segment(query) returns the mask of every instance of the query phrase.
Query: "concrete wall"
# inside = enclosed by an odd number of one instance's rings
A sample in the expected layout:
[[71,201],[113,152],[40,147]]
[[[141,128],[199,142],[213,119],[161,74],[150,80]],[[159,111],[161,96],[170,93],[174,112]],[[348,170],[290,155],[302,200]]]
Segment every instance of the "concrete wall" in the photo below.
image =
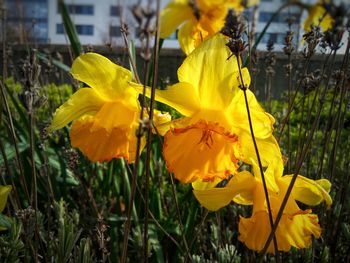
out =
[[[160,52],[159,67],[159,85],[166,83],[172,84],[177,82],[177,70],[185,58],[184,54],[180,50],[174,49],[165,49]],[[273,98],[280,98],[284,91],[288,90],[286,72],[284,66],[288,63],[287,58],[283,53],[276,53],[276,63],[273,67],[275,74],[273,77],[271,90]],[[251,70],[252,79],[251,90],[252,88],[261,100],[265,99],[265,92],[266,78],[264,57],[269,55],[264,52],[259,52],[260,59],[255,71]],[[27,55],[26,46],[14,46],[10,48],[12,56],[7,57],[7,67],[8,75],[14,75],[18,78],[20,76],[18,72],[21,67],[23,60]],[[109,48],[105,46],[92,46],[90,50],[106,56],[115,62],[129,68],[128,58],[124,49],[119,47]],[[58,53],[62,59],[62,62],[70,66],[72,62],[68,46],[60,45],[43,45],[37,47],[37,50],[51,55],[56,59]],[[72,80],[68,73],[60,71],[60,78],[58,78],[53,66],[48,74],[44,63],[41,63],[43,67],[42,72],[42,77],[45,83],[51,82],[58,83],[68,82],[72,83]],[[310,64],[310,69],[321,68],[326,56],[320,54],[313,57]],[[293,57],[293,72],[297,71],[301,72],[303,63],[301,58]],[[137,65],[141,80],[143,78],[142,72],[144,63],[138,55],[137,60]],[[343,55],[336,56],[336,64],[335,69],[340,65]],[[296,85],[295,77],[292,84]],[[141,53],[138,49],[137,54]],[[2,55],[0,50],[0,55]]]

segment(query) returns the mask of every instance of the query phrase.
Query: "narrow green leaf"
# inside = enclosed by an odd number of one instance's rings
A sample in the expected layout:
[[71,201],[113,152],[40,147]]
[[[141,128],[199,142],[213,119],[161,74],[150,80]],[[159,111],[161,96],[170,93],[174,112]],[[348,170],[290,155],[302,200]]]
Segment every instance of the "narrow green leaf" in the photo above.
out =
[[73,50],[75,56],[79,56],[83,51],[83,49],[78,36],[75,26],[70,17],[68,9],[63,0],[59,0],[58,5],[59,3],[59,8],[60,10],[65,31],[68,37]]
[[[70,67],[66,65],[60,61],[55,59],[53,59],[51,60],[54,65],[63,70],[67,72],[71,71],[70,70]],[[46,63],[49,63],[49,60],[45,54],[40,52],[37,52],[37,56],[38,58]]]
[[8,229],[11,228],[11,222],[9,221],[10,219],[4,215],[0,213],[0,228],[4,228]]

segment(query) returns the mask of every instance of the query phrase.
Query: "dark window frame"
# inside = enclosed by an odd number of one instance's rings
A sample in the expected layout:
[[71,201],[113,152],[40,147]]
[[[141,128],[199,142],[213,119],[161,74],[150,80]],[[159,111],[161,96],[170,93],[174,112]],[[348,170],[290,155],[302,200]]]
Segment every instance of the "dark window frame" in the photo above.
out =
[[[85,36],[93,36],[94,34],[94,25],[78,24],[76,25],[75,25],[78,35]],[[60,24],[56,24],[56,34],[64,34],[64,27],[62,23]]]
[[[94,5],[90,4],[67,4],[66,6],[70,14],[79,15],[94,15],[95,11]],[[57,13],[60,13],[60,9],[58,4],[57,7]]]

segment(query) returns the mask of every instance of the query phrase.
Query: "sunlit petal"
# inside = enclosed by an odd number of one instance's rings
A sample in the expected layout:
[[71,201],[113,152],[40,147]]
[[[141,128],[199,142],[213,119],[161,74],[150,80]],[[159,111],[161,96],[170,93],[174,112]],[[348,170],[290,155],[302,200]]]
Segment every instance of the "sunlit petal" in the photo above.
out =
[[219,188],[213,188],[200,190],[198,189],[194,189],[193,192],[198,201],[202,204],[201,205],[208,209],[208,210],[215,211],[229,204],[237,195],[242,194],[247,197],[252,195],[252,191],[255,185],[255,179],[249,172],[245,171],[240,173],[239,173],[233,177],[230,181],[227,186]]
[[114,158],[122,157],[126,159],[130,162],[134,161],[134,156],[135,148],[134,144],[136,143],[135,139],[130,140],[130,135],[133,132],[129,129],[123,129],[116,127],[108,131],[103,127],[99,127],[93,116],[85,116],[73,122],[70,132],[71,143],[73,147],[79,148],[85,156],[86,155],[91,161],[98,162],[109,161]]
[[[324,200],[329,208],[332,204],[332,200],[329,194],[330,186],[331,185],[329,181],[325,179],[315,181],[299,175],[298,176],[293,187],[292,194],[295,199],[301,202],[312,206],[320,204]],[[294,175],[285,175],[282,179],[289,183]]]
[[[180,82],[190,83],[199,95],[201,105],[203,108],[214,109],[225,109],[231,102],[239,86],[233,86],[239,81],[238,66],[237,61],[234,56],[228,59],[231,55],[230,51],[226,46],[227,40],[222,34],[216,34],[215,36],[204,42],[189,55],[178,70],[178,77]],[[244,70],[244,75],[248,82],[250,81],[249,74],[248,72]],[[247,83],[248,87],[250,83]]]
[[131,80],[132,76],[130,71],[122,67],[115,64],[105,57],[95,53],[87,53],[82,55],[81,55],[76,59],[74,61],[71,69],[71,73],[75,79],[79,80],[85,83],[95,90],[104,100],[113,100],[117,98],[120,98],[122,94],[127,91],[125,88],[127,82]]
[[203,122],[199,122],[191,126],[181,129],[174,129],[169,131],[165,136],[163,152],[169,171],[174,173],[177,179],[184,183],[195,182],[198,178],[207,181],[213,181],[216,177],[224,179],[231,173],[235,172],[237,168],[237,161],[235,157],[235,150],[238,138],[234,135],[225,134],[223,129],[217,126]]
[[[318,219],[317,215],[311,214],[311,211],[305,211],[301,213],[291,216],[284,214],[281,219],[276,232],[277,245],[279,250],[284,251],[289,251],[292,246],[299,248],[308,248],[311,244],[311,236],[320,237],[321,229],[318,223]],[[269,235],[271,230],[267,211],[256,212],[251,218],[240,218],[239,227],[239,234],[240,232],[239,240],[243,242],[249,248],[253,250],[260,251],[262,250]],[[275,254],[272,241],[267,251],[270,253]]]
[[94,89],[88,88],[81,88],[69,98],[69,100],[59,107],[56,111],[49,129],[51,131],[59,129],[65,126],[74,120],[79,118],[85,114],[97,112],[101,108],[105,101],[99,95]]
[[183,22],[194,17],[192,13],[192,10],[189,4],[188,0],[176,0],[172,2],[171,2],[162,10],[160,20],[160,37],[162,38],[166,38],[170,36]]
[[155,110],[154,109],[153,121],[154,127],[155,125],[154,133],[156,133],[163,136],[170,130],[171,124],[171,115],[168,113],[167,112],[163,113],[161,111]]

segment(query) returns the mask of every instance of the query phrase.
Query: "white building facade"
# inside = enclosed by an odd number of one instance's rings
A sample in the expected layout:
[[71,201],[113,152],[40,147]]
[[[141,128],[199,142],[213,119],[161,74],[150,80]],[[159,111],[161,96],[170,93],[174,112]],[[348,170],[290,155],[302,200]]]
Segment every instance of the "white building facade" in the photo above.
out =
[[[134,18],[131,10],[133,5],[137,4],[140,0],[64,0],[67,6],[80,38],[81,43],[85,45],[104,45],[108,44],[115,45],[123,45],[120,29],[121,21],[121,16],[128,26],[131,38],[137,39],[138,25]],[[65,33],[57,0],[6,0],[9,23],[14,23],[22,22],[26,24],[20,27],[25,31],[32,31],[38,42],[56,44],[68,44],[69,42]],[[281,11],[273,21],[269,27],[258,47],[261,51],[266,49],[266,45],[271,38],[275,45],[275,50],[282,50],[286,33],[289,29],[286,19],[292,17],[294,21],[290,29],[294,32],[294,42],[296,46],[300,42],[303,33],[300,20],[307,16],[307,12],[301,10],[297,7],[287,7]],[[260,34],[268,21],[276,11],[286,0],[261,0],[259,7],[256,11],[255,16],[252,15],[252,8],[244,12],[251,19],[255,19],[256,26],[255,31],[256,35]],[[163,48],[180,48],[175,33],[164,41]],[[161,1],[163,7],[170,1],[168,0]],[[316,0],[305,0],[306,3],[312,3]],[[147,0],[140,1],[147,4]],[[35,24],[31,24],[35,20]]]

